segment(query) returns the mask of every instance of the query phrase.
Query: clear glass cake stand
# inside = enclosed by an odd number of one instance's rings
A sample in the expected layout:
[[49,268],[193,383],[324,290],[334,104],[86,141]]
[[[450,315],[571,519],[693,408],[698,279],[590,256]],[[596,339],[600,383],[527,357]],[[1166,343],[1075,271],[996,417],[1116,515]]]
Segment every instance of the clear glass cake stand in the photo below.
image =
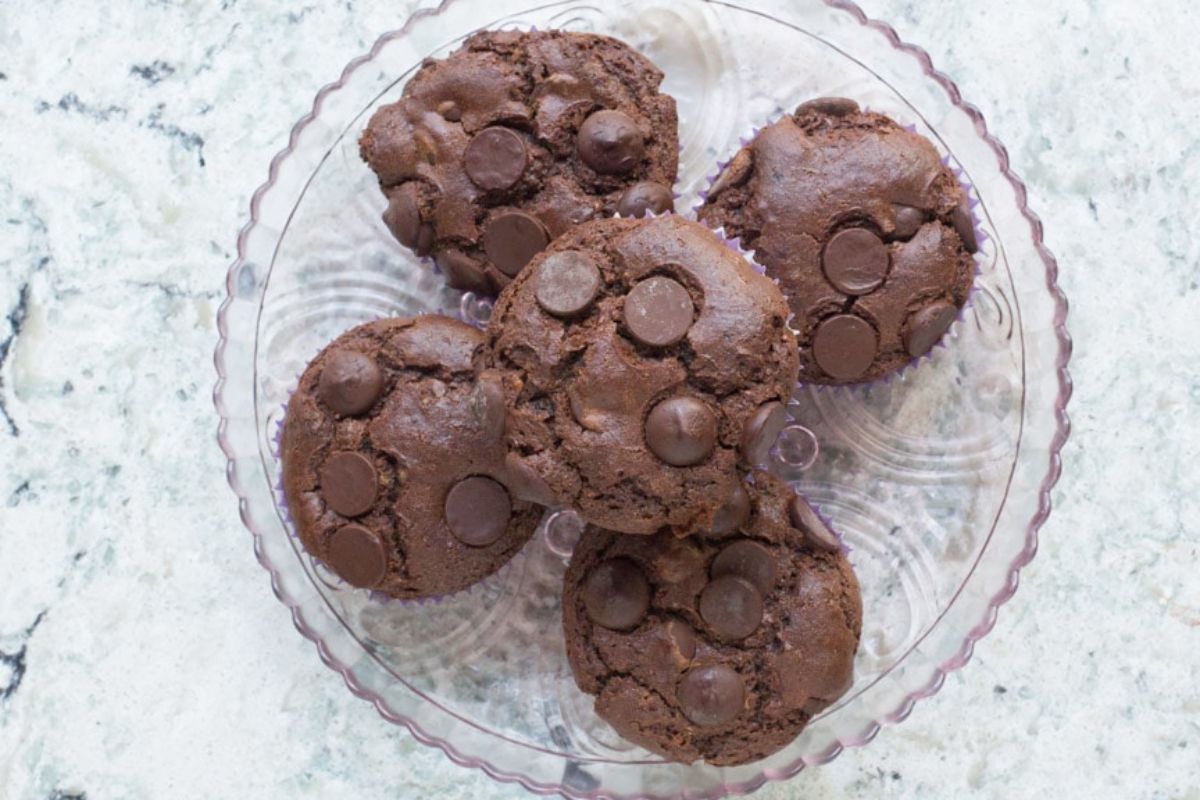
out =
[[[846,2],[808,0],[555,2],[531,6],[528,0],[455,0],[417,14],[321,90],[253,198],[250,221],[241,232],[220,315],[215,397],[228,476],[259,559],[298,627],[353,692],[455,762],[542,793],[581,797],[713,797],[747,792],[870,741],[882,725],[902,721],[917,700],[937,692],[948,672],[963,666],[1017,586],[1019,570],[1033,558],[1068,429],[1065,406],[1070,393],[1066,304],[1022,184],[1010,171],[1006,152],[948,78],[934,70],[926,54]],[[592,712],[590,699],[575,687],[565,660],[560,629],[560,580],[575,531],[570,515],[549,512],[536,538],[508,567],[472,590],[426,603],[385,602],[349,588],[307,557],[291,534],[279,501],[275,438],[287,394],[306,362],[327,341],[356,323],[382,316],[434,311],[471,315],[478,311],[393,241],[380,222],[383,200],[357,153],[356,138],[375,107],[391,100],[424,57],[445,55],[475,29],[534,27],[600,32],[617,36],[647,54],[666,72],[665,89],[678,99],[682,143],[679,210],[686,212],[740,137],[810,97],[835,93],[892,115],[931,138],[971,188],[983,240],[976,291],[944,346],[894,379],[860,389],[798,388],[791,408],[794,420],[774,454],[774,469],[808,494],[844,533],[864,591],[865,623],[854,687],[787,748],[762,762],[733,768],[668,763],[622,740]]]

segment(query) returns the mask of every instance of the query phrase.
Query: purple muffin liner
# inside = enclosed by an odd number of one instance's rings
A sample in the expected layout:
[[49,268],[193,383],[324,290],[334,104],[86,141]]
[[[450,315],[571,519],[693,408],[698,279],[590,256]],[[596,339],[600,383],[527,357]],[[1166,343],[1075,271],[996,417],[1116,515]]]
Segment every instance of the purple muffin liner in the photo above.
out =
[[[884,385],[902,377],[934,358],[935,354],[949,347],[949,342],[965,322],[967,311],[972,308],[977,283],[982,273],[980,254],[984,246],[991,238],[982,227],[982,220],[978,210],[980,201],[973,185],[966,179],[964,171],[946,153],[940,156],[941,163],[951,171],[966,196],[974,233],[979,247],[972,255],[975,271],[971,289],[956,318],[941,337],[927,353],[911,359],[898,369],[873,380],[842,384],[826,384],[798,382],[799,386],[811,386],[817,390],[828,390],[846,387]],[[699,201],[692,209],[692,217],[699,221],[701,211],[706,203],[713,185],[739,151],[753,141],[763,129],[791,114],[785,112],[754,128],[746,135],[739,136],[737,151],[728,158],[716,161],[716,171],[707,178],[705,188],[699,192]],[[725,240],[735,242],[739,252],[746,253],[738,238],[730,239],[722,227],[715,231]],[[748,261],[765,275],[765,269],[754,256],[754,251],[749,251]],[[915,125],[899,123],[905,130],[920,134]],[[787,319],[788,328],[796,331],[792,323],[796,315],[792,312]],[[880,113],[868,107],[863,106],[862,111]],[[778,279],[771,279],[779,286]]]

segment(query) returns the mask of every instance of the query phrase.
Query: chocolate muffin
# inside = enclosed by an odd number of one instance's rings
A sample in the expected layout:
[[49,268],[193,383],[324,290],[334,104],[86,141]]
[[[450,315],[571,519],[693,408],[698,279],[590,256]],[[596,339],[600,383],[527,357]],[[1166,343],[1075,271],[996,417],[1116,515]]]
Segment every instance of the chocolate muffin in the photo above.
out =
[[972,256],[978,247],[965,191],[929,141],[883,115],[861,110],[851,99],[825,98],[802,104],[796,112],[762,129],[728,164],[714,182],[698,215],[704,222],[742,240],[778,282],[790,304],[800,352],[800,381],[840,385],[868,381],[887,375],[928,352],[953,323],[967,299],[976,272]]
[[288,406],[282,437],[282,465],[286,499],[304,547],[354,587],[374,589],[399,598],[420,598],[459,591],[496,571],[519,551],[537,527],[542,509],[510,495],[504,479],[503,405],[490,404],[474,383],[472,361],[484,338],[481,332],[453,319],[430,316],[377,321],[356,327],[331,343],[308,365]]
[[648,537],[625,536],[590,527],[577,546],[565,577],[563,607],[568,660],[580,689],[595,696],[595,711],[623,737],[669,759],[688,763],[701,759],[716,765],[737,765],[764,758],[791,742],[814,716],[841,696],[853,682],[853,661],[861,631],[861,599],[857,581],[834,536],[811,507],[778,479],[758,471],[746,485],[746,515],[729,533],[678,539],[666,533]]
[[404,87],[402,99],[375,112],[360,140],[361,155],[376,173],[389,204],[383,219],[398,240],[421,256],[432,255],[452,287],[494,295],[553,239],[582,221],[620,214],[635,216],[672,209],[678,158],[677,120],[674,99],[657,91],[664,75],[648,60],[618,40],[603,36],[559,31],[503,32],[478,32],[446,59],[427,61]]
[[559,238],[500,294],[488,326],[482,378],[505,396],[508,409],[508,462],[514,492],[527,499],[572,507],[593,524],[628,533],[649,534],[667,526],[676,536],[707,528],[737,484],[735,464],[760,464],[783,426],[797,368],[794,338],[786,326],[787,307],[775,285],[705,227],[671,215],[643,220],[615,219],[585,223]]

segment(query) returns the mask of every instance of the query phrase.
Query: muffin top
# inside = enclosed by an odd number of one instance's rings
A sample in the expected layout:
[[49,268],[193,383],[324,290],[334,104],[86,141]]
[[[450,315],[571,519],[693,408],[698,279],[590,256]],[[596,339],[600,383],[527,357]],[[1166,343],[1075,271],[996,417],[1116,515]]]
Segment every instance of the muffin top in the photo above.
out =
[[361,325],[338,337],[308,365],[287,408],[282,441],[282,461],[285,495],[303,545],[348,583],[402,598],[419,598],[458,591],[489,575],[510,559],[534,533],[542,510],[509,494],[504,478],[503,407],[492,404],[475,386],[472,361],[483,340],[482,333],[454,319],[429,316],[406,319],[387,319]]
[[928,352],[956,319],[968,296],[976,272],[972,254],[978,249],[968,202],[961,187],[930,141],[881,114],[860,110],[852,100],[824,98],[801,105],[795,112],[762,129],[731,161],[716,179],[699,214],[702,221],[740,238],[778,282],[791,307],[799,348],[801,382],[836,384],[863,382],[885,376]]
[[677,119],[674,100],[658,91],[663,75],[651,62],[621,42],[608,37],[560,31],[494,32],[476,33],[446,59],[426,61],[404,88],[402,99],[375,112],[360,140],[361,155],[376,174],[389,203],[383,219],[399,241],[422,255],[432,255],[452,287],[490,294],[507,284],[550,241],[580,222],[617,213],[634,216],[671,209],[678,157]]
[[589,527],[575,550],[564,582],[564,625],[569,663],[580,689],[595,696],[595,711],[625,738],[675,761],[690,762],[701,759],[717,765],[736,765],[763,758],[791,742],[812,717],[840,697],[853,682],[853,661],[861,631],[862,604],[857,581],[832,532],[814,510],[778,479],[759,471],[746,483],[747,513],[733,530],[721,536],[705,535],[680,540],[666,533],[645,537],[625,536]]
[[648,534],[666,526],[681,536],[707,527],[737,484],[735,464],[762,462],[784,423],[796,372],[795,342],[785,323],[787,308],[775,285],[705,227],[671,215],[643,220],[618,219],[589,222],[560,237],[501,294],[488,324],[483,381],[493,381],[504,391],[508,412],[509,466],[533,478],[539,489],[532,496],[576,509],[588,522],[622,532]]

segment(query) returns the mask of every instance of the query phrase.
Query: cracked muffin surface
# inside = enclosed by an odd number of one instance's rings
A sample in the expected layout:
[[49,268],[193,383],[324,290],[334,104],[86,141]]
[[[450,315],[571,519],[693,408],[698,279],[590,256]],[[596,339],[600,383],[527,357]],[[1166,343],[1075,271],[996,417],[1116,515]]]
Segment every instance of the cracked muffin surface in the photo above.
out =
[[401,99],[376,111],[360,139],[360,154],[376,174],[389,203],[383,219],[396,239],[422,256],[432,256],[452,287],[494,295],[554,238],[581,222],[618,213],[631,217],[671,210],[678,160],[677,116],[674,99],[658,91],[664,75],[649,60],[618,40],[602,35],[552,31],[496,31],[476,33],[446,59],[426,61],[404,87]]
[[481,331],[446,317],[429,316],[404,319],[385,319],[361,325],[339,336],[310,362],[288,404],[281,443],[283,482],[288,508],[304,547],[350,584],[401,598],[421,598],[458,591],[493,573],[515,555],[535,531],[542,509],[510,495],[504,469],[503,404],[498,405],[474,382],[473,361],[484,339]]
[[779,283],[793,313],[790,323],[798,338],[801,382],[844,384],[875,380],[928,353],[955,321],[967,299],[975,276],[974,252],[978,249],[969,203],[961,186],[930,141],[883,115],[861,110],[852,100],[823,98],[803,104],[793,113],[763,128],[734,156],[715,180],[698,215],[704,223],[739,238]]
[[628,533],[649,534],[668,527],[676,536],[709,529],[738,484],[736,466],[762,463],[784,423],[797,369],[795,339],[786,327],[787,307],[776,286],[704,226],[669,215],[642,220],[618,219],[589,222],[559,238],[500,295],[489,322],[481,381],[504,395],[507,405],[507,462],[515,493],[540,503],[572,507],[592,524]]
[[854,658],[861,632],[862,603],[857,580],[834,535],[819,516],[782,481],[758,471],[744,484],[747,500],[742,517],[728,532],[678,539],[665,533],[634,538],[589,526],[576,547],[564,580],[564,629],[570,666],[579,688],[595,697],[595,712],[625,738],[675,761],[735,765],[763,758],[792,742],[812,717],[836,701],[852,684]]

